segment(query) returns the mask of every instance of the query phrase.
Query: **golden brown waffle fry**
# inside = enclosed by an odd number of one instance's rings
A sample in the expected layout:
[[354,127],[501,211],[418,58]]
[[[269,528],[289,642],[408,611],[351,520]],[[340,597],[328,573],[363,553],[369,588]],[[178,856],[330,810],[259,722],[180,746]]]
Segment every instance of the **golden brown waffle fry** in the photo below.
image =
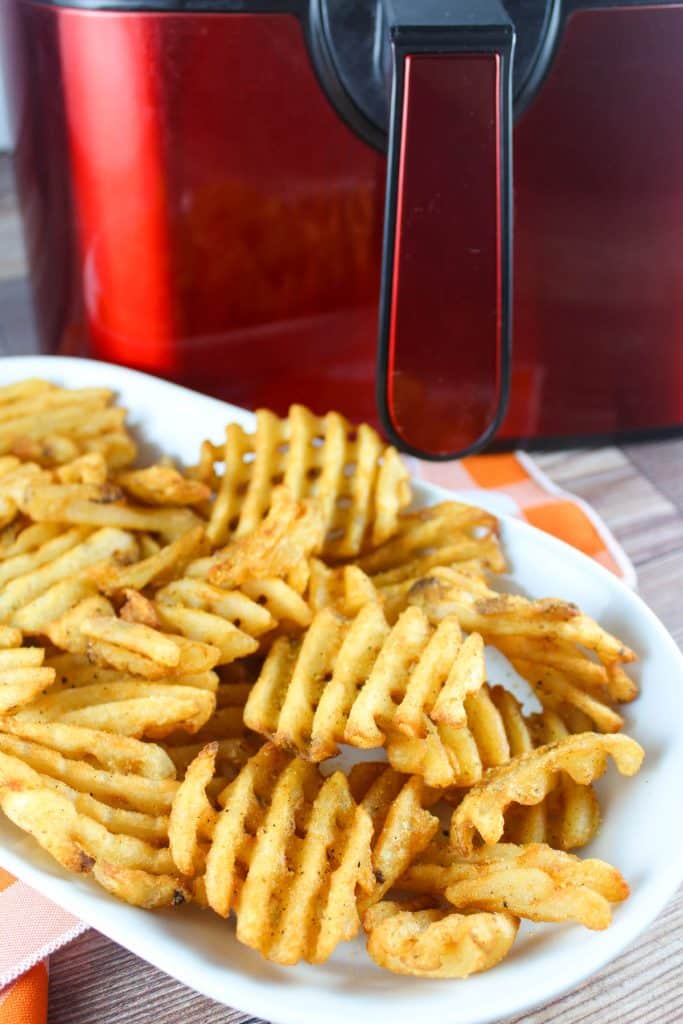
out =
[[455,851],[467,857],[472,851],[475,834],[477,831],[487,844],[497,843],[504,832],[504,813],[511,802],[532,806],[541,802],[553,786],[557,772],[564,772],[576,782],[587,786],[606,770],[608,754],[612,756],[619,771],[625,775],[633,775],[639,770],[643,755],[642,748],[632,739],[624,735],[604,735],[593,733],[581,733],[539,748],[530,753],[519,755],[503,766],[489,769],[480,782],[470,789],[454,812],[451,822],[451,841]]
[[[311,609],[302,595],[305,585],[301,588],[299,579],[292,580],[292,573],[288,579],[273,578],[244,580],[241,585],[239,591],[222,591],[224,597],[240,593],[259,605],[270,614],[273,624],[280,623],[301,628],[310,624],[312,617]],[[208,574],[214,563],[213,558],[208,557],[194,560],[188,566],[185,575],[188,580],[198,580],[207,584]],[[307,578],[307,566],[303,566],[305,570]]]
[[107,563],[97,565],[90,570],[89,575],[101,591],[110,595],[129,589],[141,590],[151,583],[169,582],[171,578],[180,575],[188,563],[200,551],[204,538],[204,527],[197,526],[183,533],[174,541],[162,547],[156,544],[156,550],[146,555],[140,560],[123,566]]
[[22,388],[25,382],[0,389],[0,453],[12,452],[23,459],[29,459],[49,467],[72,461],[81,455],[93,451],[100,451],[112,468],[125,465],[133,460],[138,452],[135,444],[123,425],[126,413],[124,409],[110,407],[113,392],[102,388],[64,389],[43,381],[32,381],[30,387]]
[[211,495],[210,488],[196,480],[187,479],[176,469],[169,466],[159,464],[136,470],[130,470],[117,476],[117,482],[128,495],[146,504],[156,506],[174,506],[197,505],[209,499]]
[[428,978],[465,978],[474,973],[488,969],[500,962],[509,951],[517,933],[519,920],[508,913],[488,913],[462,914],[435,909],[405,909],[406,905],[392,901],[383,901],[370,908],[365,914],[363,924],[368,935],[367,950],[373,960],[381,966],[395,973]]
[[[186,900],[190,897],[172,861],[167,844],[169,808],[179,784],[167,776],[171,768],[161,750],[151,751],[148,744],[70,726],[36,726],[32,734],[40,740],[22,738],[22,725],[13,725],[13,732],[1,731],[9,727],[4,719],[0,725],[0,807],[16,825],[33,835],[40,845],[68,870],[81,873],[91,872],[105,888],[112,888],[119,897],[145,907],[169,906]],[[133,774],[134,764],[146,770],[146,774]],[[116,881],[109,884],[108,875],[114,874]]]
[[617,732],[623,727],[623,718],[603,700],[575,684],[563,673],[554,667],[520,659],[515,657],[510,659],[513,666],[518,673],[529,682],[536,695],[543,706],[558,711],[567,706],[576,708],[589,718],[593,727],[602,732]]
[[425,809],[435,802],[437,794],[425,787],[421,779],[402,775],[383,763],[364,762],[354,766],[349,776],[349,787],[354,799],[367,811],[373,823],[372,862],[374,885],[369,893],[361,895],[357,904],[361,912],[380,900],[404,873],[413,861],[429,844],[439,827],[439,819]]
[[45,472],[34,462],[23,463],[17,458],[13,456],[0,456],[0,522],[3,527],[13,522],[19,513],[20,507],[25,500],[31,484],[37,481],[50,481],[50,474]]
[[360,568],[371,577],[376,587],[382,588],[408,580],[415,580],[434,567],[458,567],[459,563],[476,561],[481,567],[497,572],[505,571],[505,561],[498,539],[498,521],[494,516],[480,509],[454,501],[449,501],[415,512],[401,515],[398,520],[398,529],[392,538],[356,561]]
[[62,464],[55,469],[54,476],[60,483],[78,483],[96,485],[104,485],[107,481],[108,467],[103,455],[98,451],[79,456],[70,462]]
[[29,634],[41,632],[44,624],[56,616],[52,609],[44,614],[41,610],[49,598],[49,592],[58,585],[85,588],[85,592],[92,592],[94,588],[84,582],[84,572],[93,565],[106,559],[125,560],[136,556],[136,545],[133,535],[120,530],[105,528],[92,533],[66,530],[64,536],[47,540],[37,548],[1,562],[0,567],[5,566],[6,582],[0,593],[0,620],[17,626]]
[[635,660],[635,654],[574,605],[556,598],[549,598],[531,601],[518,595],[500,594],[481,583],[474,585],[470,578],[452,569],[435,569],[431,574],[413,584],[407,594],[408,603],[422,607],[430,617],[437,621],[446,616],[456,615],[464,630],[480,632],[487,643],[495,645],[499,636],[507,640],[510,636],[537,639],[542,638],[580,646],[594,652],[602,664]]
[[638,687],[625,673],[617,661],[604,665],[574,644],[545,637],[499,636],[496,641],[497,646],[512,662],[516,659],[557,670],[573,684],[593,695],[611,703],[632,701],[638,694]]
[[215,773],[210,794],[215,795],[229,782],[233,780],[247,761],[262,745],[263,739],[245,727],[243,719],[243,708],[253,681],[240,681],[221,682],[216,691],[216,709],[201,728],[190,739],[186,732],[178,731],[165,736],[162,746],[174,763],[179,778],[183,777],[189,765],[208,742],[217,743]]
[[44,649],[37,647],[21,647],[21,631],[6,627],[0,627],[0,715],[27,704],[53,684],[55,677],[55,669],[43,665],[45,654]]
[[225,588],[235,588],[248,579],[282,578],[311,556],[321,550],[324,538],[324,524],[321,509],[313,499],[296,501],[285,487],[275,487],[271,495],[271,504],[265,518],[252,532],[235,540],[213,557],[208,576],[210,582]]
[[[426,723],[426,735],[418,739],[395,732],[387,737],[386,747],[389,760],[398,771],[421,774],[429,785],[443,787],[471,785],[480,779],[484,770],[489,767],[506,763],[511,757],[509,740],[504,722],[487,686],[481,684],[479,689],[469,693],[464,699],[462,721],[459,711],[457,725],[433,723],[431,714]],[[483,653],[481,659],[481,678],[483,678]],[[469,639],[476,638],[474,633]]]
[[254,653],[258,648],[257,638],[275,626],[277,621],[268,608],[239,591],[225,591],[197,579],[185,578],[171,583],[156,593],[155,611],[164,629],[176,631],[190,640],[212,645],[219,651],[218,664],[225,664]]
[[20,509],[35,522],[58,522],[95,527],[107,527],[122,530],[158,532],[168,541],[172,541],[201,523],[196,514],[188,508],[152,508],[121,503],[118,499],[120,491],[110,484],[100,491],[94,485],[30,483]]
[[[120,671],[152,680],[173,676],[206,672],[218,662],[221,653],[218,647],[165,632],[129,619],[117,618],[112,605],[102,595],[92,595],[82,599],[78,581],[66,581],[65,585],[54,589],[47,596],[51,598],[65,598],[61,607],[55,607],[55,601],[51,600],[48,608],[43,607],[45,600],[40,603],[40,619],[34,619],[34,627],[45,633],[56,647],[75,654],[86,654],[91,661],[110,666]],[[81,580],[80,585],[93,586]]]
[[[555,786],[541,806],[544,812],[543,834],[539,835],[528,827],[528,819],[512,823],[510,813],[506,815],[506,840],[520,843],[524,842],[545,841],[552,847],[563,850],[575,849],[583,846],[593,838],[600,824],[600,807],[593,787],[579,784],[566,774],[560,772]],[[536,746],[554,743],[570,735],[570,730],[558,714],[546,709],[540,714],[532,716],[528,723],[530,733]],[[528,817],[535,809],[518,807],[519,812]],[[581,731],[588,731],[591,723],[583,722]]]
[[380,747],[386,740],[390,760],[394,738],[411,737],[422,751],[431,713],[435,707],[448,725],[461,725],[461,699],[484,679],[483,652],[472,637],[464,646],[456,620],[446,620],[434,630],[419,609],[408,609],[391,630],[378,604],[366,603],[351,622],[323,608],[301,641],[282,637],[274,643],[244,710],[247,726],[271,738],[275,743],[318,761],[335,755],[341,742],[364,748]]
[[214,545],[224,544],[231,536],[242,537],[257,527],[268,512],[274,487],[283,483],[296,500],[313,497],[320,503],[326,535],[324,555],[335,557],[348,557],[358,554],[366,542],[380,544],[396,531],[398,513],[411,499],[407,473],[394,449],[385,446],[375,431],[367,425],[353,427],[338,413],[330,413],[320,419],[301,405],[293,405],[287,419],[280,419],[266,409],[257,411],[255,434],[250,435],[234,423],[227,427],[223,453],[224,469],[208,528],[209,537]]
[[315,558],[310,560],[310,573],[308,583],[307,599],[313,614],[325,608],[330,608],[347,617],[354,617],[367,602],[374,601],[381,604],[380,595],[367,575],[357,565],[348,565],[331,568],[320,560]]
[[212,715],[215,707],[215,696],[212,690],[194,684],[196,677],[203,684],[208,674],[217,682],[213,672],[198,677],[180,676],[172,683],[150,683],[133,677],[120,675],[116,679],[82,684],[67,688],[57,685],[49,692],[16,711],[14,716],[17,720],[41,722],[54,721],[87,727],[126,736],[159,739],[180,728],[191,734],[196,733]]
[[570,854],[555,850],[544,844],[531,844],[526,846],[496,845],[484,848],[465,861],[454,861],[439,880],[444,886],[446,898],[459,909],[491,911],[507,910],[519,917],[535,921],[563,922],[574,920],[591,929],[605,929],[611,922],[611,903],[624,901],[629,895],[629,888],[618,870],[602,861],[594,859],[582,860]]
[[[314,765],[290,757],[268,743],[247,764],[219,798],[220,812],[205,795],[214,770],[215,748],[209,745],[191,765],[174,801],[169,830],[173,858],[182,872],[190,876],[200,874],[205,861],[204,888],[208,905],[224,917],[236,909],[238,940],[260,951],[267,959],[282,963],[295,963],[302,958],[314,963],[326,960],[339,942],[353,937],[359,926],[355,895],[360,880],[370,878],[370,841],[373,828],[368,814],[353,801],[345,777],[338,772],[324,780]],[[202,840],[209,840],[208,853]]]

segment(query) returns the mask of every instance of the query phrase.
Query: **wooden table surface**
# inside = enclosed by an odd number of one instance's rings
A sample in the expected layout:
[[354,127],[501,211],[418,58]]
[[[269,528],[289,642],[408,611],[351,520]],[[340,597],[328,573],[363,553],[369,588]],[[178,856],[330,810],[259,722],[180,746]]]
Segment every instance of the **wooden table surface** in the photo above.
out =
[[[667,626],[678,643],[683,645],[683,603],[680,582],[683,578],[683,438],[621,447],[606,447],[534,455],[538,463],[559,485],[583,497],[601,514],[636,566],[640,594]],[[50,958],[49,1024],[218,1024],[255,1020],[194,993],[92,930]],[[679,1024],[683,1019],[683,890],[639,940],[585,985],[570,994],[523,1016],[502,1020],[497,1024],[546,1024],[551,1021],[566,1024]],[[0,156],[0,355],[33,351],[35,346],[20,234],[8,160]]]

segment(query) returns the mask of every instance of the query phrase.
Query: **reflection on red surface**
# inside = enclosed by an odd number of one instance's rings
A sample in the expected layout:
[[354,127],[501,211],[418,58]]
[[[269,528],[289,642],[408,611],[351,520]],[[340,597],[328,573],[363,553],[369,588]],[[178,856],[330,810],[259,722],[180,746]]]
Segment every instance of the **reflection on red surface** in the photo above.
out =
[[[374,418],[374,367],[385,161],[346,128],[318,86],[298,20],[289,15],[116,13],[49,8],[23,0],[8,0],[17,21],[13,91],[19,131],[16,161],[38,320],[45,349],[87,352],[158,372],[247,405],[269,404],[282,411],[295,398],[319,410],[339,406],[352,418]],[[683,132],[683,8],[669,7],[579,11],[567,22],[553,67],[539,95],[515,129],[515,250],[512,400],[502,436],[573,435],[683,423]],[[436,386],[461,388],[465,369],[440,359],[432,311],[425,309],[421,351],[431,353],[425,404],[438,403]],[[425,270],[438,272],[441,253],[432,253]],[[455,197],[463,184],[455,166],[451,186]],[[463,299],[462,322],[475,309]]]
[[499,55],[409,55],[405,59],[403,123],[401,134],[389,347],[388,409],[395,430],[410,446],[438,455],[467,449],[476,444],[494,423],[500,402],[501,296],[500,238]]
[[65,71],[64,95],[69,153],[72,169],[79,248],[82,297],[92,353],[118,362],[133,359],[137,366],[169,375],[178,367],[170,283],[170,256],[167,189],[162,156],[163,125],[156,116],[162,101],[156,65],[158,54],[154,39],[138,19],[112,18],[104,33],[99,15],[85,11],[79,18],[60,17],[58,41]]

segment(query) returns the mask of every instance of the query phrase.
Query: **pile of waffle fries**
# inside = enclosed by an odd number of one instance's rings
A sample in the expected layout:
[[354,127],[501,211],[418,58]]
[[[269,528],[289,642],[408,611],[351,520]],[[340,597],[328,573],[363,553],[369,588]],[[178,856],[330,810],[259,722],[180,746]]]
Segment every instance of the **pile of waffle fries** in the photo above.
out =
[[[611,756],[622,775],[635,774],[644,753],[623,733],[619,705],[638,696],[624,668],[636,655],[575,606],[556,597],[532,601],[497,588],[506,567],[495,516],[453,501],[412,512],[408,476],[397,454],[368,425],[352,426],[337,412],[321,417],[294,405],[285,419],[261,409],[252,432],[229,423],[223,444],[204,441],[195,466],[180,467],[167,458],[142,469],[122,410],[106,388],[69,390],[39,379],[0,388],[0,809],[69,871],[85,874],[121,900],[149,909],[195,903],[226,918],[235,912],[237,939],[275,963],[321,962],[364,927],[370,957],[390,971],[431,978],[461,978],[497,964],[513,944],[521,919],[605,928],[629,889],[616,867],[568,852],[586,846],[600,825],[600,809],[593,785]],[[533,692],[540,710],[528,715],[511,692],[486,673],[485,646],[497,648]],[[343,748],[378,752],[346,773],[324,765]]]

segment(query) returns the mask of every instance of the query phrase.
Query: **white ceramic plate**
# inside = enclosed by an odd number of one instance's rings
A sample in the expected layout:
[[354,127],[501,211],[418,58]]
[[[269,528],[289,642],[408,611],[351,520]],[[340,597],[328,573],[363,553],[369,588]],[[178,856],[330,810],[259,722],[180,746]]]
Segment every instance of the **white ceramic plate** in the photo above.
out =
[[[645,766],[634,779],[622,779],[612,766],[597,786],[605,821],[588,852],[618,865],[632,887],[632,898],[615,909],[613,926],[605,932],[590,932],[578,926],[523,925],[510,957],[493,970],[463,982],[427,981],[395,976],[376,967],[365,954],[361,938],[339,947],[327,965],[284,968],[267,963],[235,940],[232,925],[211,914],[188,908],[180,912],[147,913],[118,902],[93,884],[66,874],[35,846],[32,840],[6,821],[0,819],[0,865],[117,942],[189,986],[218,1001],[280,1024],[346,1024],[350,1020],[372,1020],[374,1024],[445,1020],[450,1024],[482,1024],[523,1012],[574,987],[619,953],[652,921],[683,877],[683,828],[679,792],[683,769],[683,656],[654,614],[610,573],[574,549],[521,522],[504,517],[503,540],[511,565],[514,584],[530,596],[558,595],[574,601],[640,653],[635,670],[643,695],[627,709],[627,728],[646,749]],[[67,358],[17,357],[0,361],[0,384],[31,376],[43,376],[68,386],[108,385],[115,389],[145,438],[185,461],[193,461],[201,438],[221,439],[227,419],[251,423],[250,413],[145,375],[104,364]],[[416,489],[421,505],[444,499],[448,492],[420,484]],[[483,491],[481,503],[499,513],[506,503]]]

